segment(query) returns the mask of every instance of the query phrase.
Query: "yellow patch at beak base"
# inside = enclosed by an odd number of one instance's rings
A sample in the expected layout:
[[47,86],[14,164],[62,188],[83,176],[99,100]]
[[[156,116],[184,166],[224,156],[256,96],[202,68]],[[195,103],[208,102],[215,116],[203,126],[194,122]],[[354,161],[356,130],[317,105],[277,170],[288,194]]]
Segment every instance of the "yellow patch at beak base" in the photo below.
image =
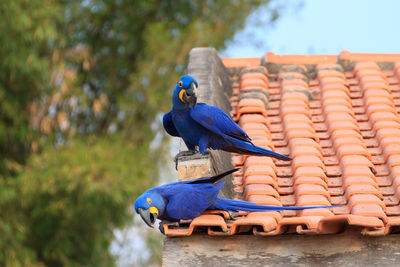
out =
[[183,99],[183,94],[185,91],[185,89],[182,89],[179,93],[179,97],[182,102],[185,103],[185,101]]
[[155,207],[150,207],[149,210],[150,213],[157,213],[155,214],[159,215],[159,212],[157,208]]

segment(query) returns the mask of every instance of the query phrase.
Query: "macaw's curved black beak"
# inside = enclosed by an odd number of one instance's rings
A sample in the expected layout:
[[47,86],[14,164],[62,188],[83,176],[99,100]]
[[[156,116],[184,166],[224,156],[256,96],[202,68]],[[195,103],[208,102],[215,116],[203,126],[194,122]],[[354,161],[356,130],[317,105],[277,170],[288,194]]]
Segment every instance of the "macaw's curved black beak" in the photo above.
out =
[[190,85],[190,86],[185,92],[183,95],[183,99],[185,103],[189,103],[191,106],[195,106],[196,102],[197,102],[197,98],[196,93],[197,87],[195,83],[193,81]]
[[138,212],[139,214],[143,220],[149,227],[153,228],[155,226],[153,226],[156,220],[157,214],[153,213],[150,213],[149,210],[146,210],[142,208],[138,208]]

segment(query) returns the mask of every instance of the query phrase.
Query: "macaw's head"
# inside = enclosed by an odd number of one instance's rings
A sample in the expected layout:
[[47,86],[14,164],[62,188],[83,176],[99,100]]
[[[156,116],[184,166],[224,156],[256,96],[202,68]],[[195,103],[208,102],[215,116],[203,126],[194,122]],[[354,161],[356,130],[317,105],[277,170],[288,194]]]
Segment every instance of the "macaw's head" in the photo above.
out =
[[191,77],[193,76],[186,75],[181,77],[181,78],[178,82],[174,90],[173,97],[173,106],[177,108],[179,108],[192,107],[196,105],[197,99],[196,93],[198,87],[198,83],[195,78]]
[[163,215],[165,210],[166,203],[163,197],[157,192],[153,190],[148,190],[136,199],[134,206],[136,213],[138,213],[146,224],[152,228],[157,218]]

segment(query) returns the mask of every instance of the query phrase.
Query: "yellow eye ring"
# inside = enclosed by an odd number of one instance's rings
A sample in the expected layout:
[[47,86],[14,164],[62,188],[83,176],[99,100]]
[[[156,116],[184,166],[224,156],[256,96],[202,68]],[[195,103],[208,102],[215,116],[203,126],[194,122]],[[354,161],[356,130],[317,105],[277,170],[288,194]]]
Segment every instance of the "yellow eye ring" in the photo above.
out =
[[181,81],[180,80],[178,84],[180,88],[181,87],[183,86],[183,82]]
[[150,206],[152,202],[150,198],[145,199],[147,200],[148,204],[150,204]]

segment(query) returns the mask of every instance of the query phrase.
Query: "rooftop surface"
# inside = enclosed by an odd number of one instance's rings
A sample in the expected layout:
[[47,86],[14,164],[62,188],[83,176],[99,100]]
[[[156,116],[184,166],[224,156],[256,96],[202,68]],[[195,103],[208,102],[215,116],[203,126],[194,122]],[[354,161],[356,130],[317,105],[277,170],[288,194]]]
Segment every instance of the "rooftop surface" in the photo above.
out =
[[209,211],[195,219],[189,224],[177,227],[165,226],[166,236],[186,236],[199,232],[211,235],[235,235],[239,234],[276,235],[291,233],[306,234],[337,234],[350,227],[365,235],[377,236],[400,232],[400,118],[398,114],[400,110],[400,54],[360,54],[343,51],[338,55],[279,55],[269,52],[262,58],[222,58],[223,63],[231,80],[231,95],[230,100],[232,117],[248,134],[255,144],[292,157],[293,161],[287,162],[264,157],[232,155],[232,163],[241,169],[233,178],[234,198],[250,201],[258,204],[284,206],[345,205],[341,207],[299,211],[238,213],[234,218],[226,211]]

